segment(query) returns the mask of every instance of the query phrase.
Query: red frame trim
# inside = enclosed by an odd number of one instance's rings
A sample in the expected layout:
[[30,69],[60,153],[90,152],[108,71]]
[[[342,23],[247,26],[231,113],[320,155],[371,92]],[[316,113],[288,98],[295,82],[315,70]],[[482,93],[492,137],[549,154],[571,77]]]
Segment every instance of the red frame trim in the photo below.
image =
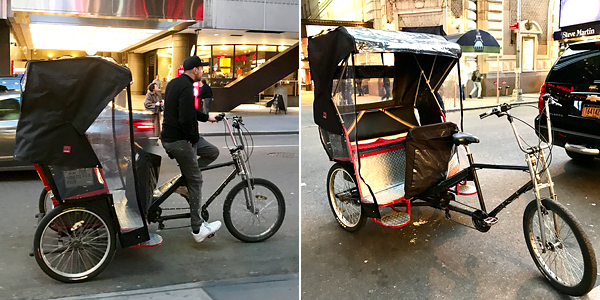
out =
[[402,201],[406,202],[407,206],[406,207],[406,212],[409,216],[409,220],[406,223],[394,226],[389,226],[385,225],[378,219],[374,218],[370,218],[371,220],[380,225],[384,227],[391,228],[399,228],[405,226],[410,223],[411,208],[410,201],[403,197],[393,202],[380,207],[390,206],[395,211],[402,211],[392,206],[392,205],[401,201]]
[[161,245],[164,241],[164,240],[159,243],[154,245],[145,245],[139,244],[132,246],[128,247],[133,249],[150,248],[155,247]]
[[[399,143],[406,140],[406,136],[403,136],[398,138],[392,139],[387,139],[379,138],[376,140],[372,142],[363,144],[358,144],[358,150],[362,150],[374,148],[378,147],[392,144],[397,143]],[[352,150],[356,150],[356,146],[352,145]]]
[[360,155],[360,158],[368,157],[384,153],[390,152],[401,149],[405,148],[405,146],[397,146],[399,147],[395,147],[387,149],[377,151]]
[[35,168],[38,174],[38,175],[42,181],[47,191],[51,191],[51,188],[48,183],[47,180],[43,174],[43,173],[39,165],[38,164],[34,164],[34,168]]
[[[379,207],[385,207],[390,206],[397,203],[402,202],[407,202],[407,206],[410,206],[410,201],[406,199],[403,197],[400,198],[395,200],[390,203],[379,205]],[[393,207],[391,208],[395,210]]]

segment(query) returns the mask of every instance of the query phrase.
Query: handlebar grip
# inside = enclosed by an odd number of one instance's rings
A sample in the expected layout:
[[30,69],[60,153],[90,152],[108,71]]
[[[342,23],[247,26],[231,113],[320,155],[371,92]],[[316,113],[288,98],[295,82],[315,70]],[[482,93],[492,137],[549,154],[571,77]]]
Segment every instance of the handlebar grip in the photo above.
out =
[[486,112],[479,115],[480,119],[483,119],[490,116],[491,115],[497,112],[497,108],[491,108],[493,109],[489,110]]
[[224,119],[225,115],[226,114],[222,113],[216,116],[215,117],[216,120],[218,121],[222,121]]

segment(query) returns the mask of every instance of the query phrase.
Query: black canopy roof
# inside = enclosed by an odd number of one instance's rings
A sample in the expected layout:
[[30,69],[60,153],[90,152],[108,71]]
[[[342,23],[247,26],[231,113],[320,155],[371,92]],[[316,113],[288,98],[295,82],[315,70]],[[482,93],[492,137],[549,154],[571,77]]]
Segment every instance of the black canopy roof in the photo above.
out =
[[[337,66],[352,53],[366,52],[385,53],[396,53],[398,57],[414,60],[414,57],[430,56],[430,58],[417,62],[407,62],[402,65],[396,65],[396,77],[401,77],[405,80],[412,76],[411,82],[418,80],[421,75],[421,66],[427,74],[433,74],[436,82],[432,82],[432,87],[437,86],[446,76],[449,69],[461,55],[461,49],[459,45],[436,35],[421,33],[390,31],[353,27],[339,27],[325,33],[310,38],[308,44],[308,57],[312,76],[315,86],[313,109],[314,119],[318,125],[333,133],[342,134],[343,130],[339,121],[336,117],[336,110],[330,98]],[[394,93],[405,94],[406,91],[419,92],[412,83],[406,85],[402,90]],[[434,60],[439,56],[446,59]],[[435,66],[434,73],[429,71]],[[401,98],[407,98],[404,94]]]
[[35,163],[83,168],[97,166],[99,162],[84,134],[108,103],[131,82],[132,78],[130,70],[111,61],[98,57],[83,57],[52,60],[31,61],[27,64],[21,100],[21,113],[17,128],[14,157],[19,160]]

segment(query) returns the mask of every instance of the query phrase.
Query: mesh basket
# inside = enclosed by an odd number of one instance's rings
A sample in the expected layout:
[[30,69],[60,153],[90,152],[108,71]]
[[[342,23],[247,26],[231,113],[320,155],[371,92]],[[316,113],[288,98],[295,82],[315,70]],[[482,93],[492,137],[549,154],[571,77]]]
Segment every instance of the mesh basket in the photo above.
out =
[[332,160],[348,160],[350,156],[349,153],[345,137],[346,136],[342,135],[334,134],[324,129],[319,128],[320,134],[322,138],[321,140],[323,145],[331,161]]

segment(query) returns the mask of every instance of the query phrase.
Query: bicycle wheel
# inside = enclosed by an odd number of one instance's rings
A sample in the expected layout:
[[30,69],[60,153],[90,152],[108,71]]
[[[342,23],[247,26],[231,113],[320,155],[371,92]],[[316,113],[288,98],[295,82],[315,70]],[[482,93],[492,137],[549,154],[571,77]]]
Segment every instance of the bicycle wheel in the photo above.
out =
[[252,193],[255,205],[254,213],[249,206],[247,197],[248,187],[247,182],[243,181],[234,186],[228,194],[224,203],[223,212],[224,221],[227,228],[233,236],[242,241],[247,242],[260,242],[269,238],[275,234],[281,226],[284,219],[285,211],[285,204],[283,195],[276,185],[265,179],[253,178]]
[[39,212],[45,215],[55,207],[53,202],[52,199],[54,196],[52,191],[49,192],[44,188],[40,194],[38,203],[39,207]]
[[358,230],[365,225],[366,218],[362,212],[362,208],[360,200],[360,196],[353,171],[350,165],[341,163],[335,163],[330,169],[327,178],[328,197],[330,206],[335,217],[338,222],[346,231],[353,232]]
[[88,204],[66,204],[50,211],[41,221],[36,230],[34,238],[34,250],[36,261],[42,270],[51,277],[62,282],[76,282],[91,279],[103,271],[113,258],[116,247],[116,235],[114,226],[107,214],[95,207]]
[[542,202],[542,221],[547,243],[547,245],[542,245],[540,220],[536,200],[529,203],[525,210],[523,221],[524,232],[528,249],[538,268],[556,289],[566,294],[576,296],[584,295],[592,289],[595,283],[597,274],[597,268],[595,254],[590,242],[581,225],[576,219],[572,213],[559,203],[545,198]]

